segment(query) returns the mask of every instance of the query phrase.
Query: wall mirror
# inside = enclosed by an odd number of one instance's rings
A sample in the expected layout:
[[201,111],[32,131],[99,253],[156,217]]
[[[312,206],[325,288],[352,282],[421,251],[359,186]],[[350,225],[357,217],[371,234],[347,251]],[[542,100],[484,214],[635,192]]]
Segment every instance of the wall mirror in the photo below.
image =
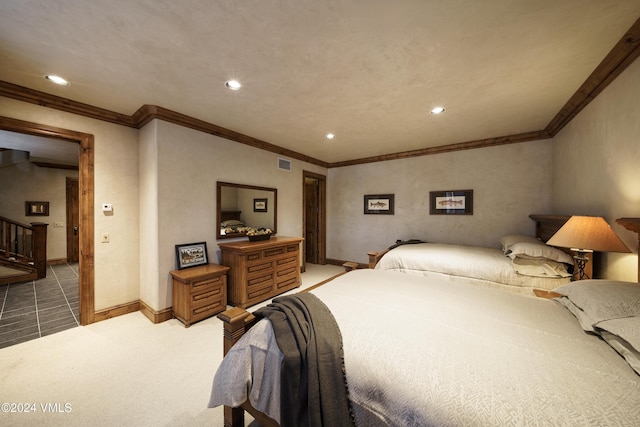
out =
[[220,239],[241,237],[247,235],[243,229],[247,227],[260,228],[270,228],[275,235],[277,223],[277,189],[248,185],[223,182],[217,181],[217,238]]

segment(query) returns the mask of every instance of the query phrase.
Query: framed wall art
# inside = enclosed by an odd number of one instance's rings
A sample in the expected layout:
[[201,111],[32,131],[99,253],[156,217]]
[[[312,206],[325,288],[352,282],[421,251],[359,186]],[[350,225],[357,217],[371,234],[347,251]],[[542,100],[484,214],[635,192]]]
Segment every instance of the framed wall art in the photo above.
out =
[[430,192],[430,215],[473,215],[473,190],[452,190],[450,191],[434,191]]
[[176,253],[177,267],[178,270],[208,264],[208,258],[206,242],[201,242],[197,243],[193,243],[178,245],[175,246]]
[[49,216],[49,202],[41,201],[25,201],[26,211],[26,216]]
[[394,215],[394,194],[385,194],[381,195],[364,195],[364,214],[381,214]]
[[256,198],[253,200],[254,204],[254,212],[267,212],[267,207],[268,199],[266,198]]

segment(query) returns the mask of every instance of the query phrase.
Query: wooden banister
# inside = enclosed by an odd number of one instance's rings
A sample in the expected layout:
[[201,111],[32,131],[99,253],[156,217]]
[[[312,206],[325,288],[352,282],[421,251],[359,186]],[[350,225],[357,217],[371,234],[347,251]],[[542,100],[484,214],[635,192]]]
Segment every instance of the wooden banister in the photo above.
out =
[[47,245],[47,230],[48,224],[39,222],[35,222],[28,225],[0,216],[0,258],[24,266],[30,267],[36,270],[38,279],[46,277]]

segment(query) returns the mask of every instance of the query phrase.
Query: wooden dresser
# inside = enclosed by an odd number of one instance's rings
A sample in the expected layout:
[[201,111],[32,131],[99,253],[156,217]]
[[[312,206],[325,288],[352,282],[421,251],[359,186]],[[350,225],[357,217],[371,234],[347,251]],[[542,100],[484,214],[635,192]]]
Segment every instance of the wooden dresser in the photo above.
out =
[[231,267],[228,276],[228,296],[229,304],[239,307],[245,308],[273,297],[279,294],[300,286],[300,243],[304,239],[291,237],[273,237],[266,241],[251,242],[247,241],[238,241],[218,244],[221,249],[222,259],[221,264]]
[[225,310],[227,302],[227,279],[226,274],[230,267],[214,264],[209,264],[181,270],[170,271],[173,281],[173,315],[188,327],[193,323],[211,316]]

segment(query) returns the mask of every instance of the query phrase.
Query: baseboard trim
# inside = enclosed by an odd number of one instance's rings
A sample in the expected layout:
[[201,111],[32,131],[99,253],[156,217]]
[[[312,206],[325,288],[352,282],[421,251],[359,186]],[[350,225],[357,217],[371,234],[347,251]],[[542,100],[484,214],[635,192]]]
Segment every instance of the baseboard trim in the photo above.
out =
[[94,319],[95,322],[106,320],[115,317],[127,314],[141,310],[140,306],[140,302],[141,301],[137,300],[132,302],[122,304],[102,310],[95,312]]
[[141,300],[139,302],[139,309],[151,322],[155,324],[164,322],[173,318],[173,314],[172,307],[166,308],[162,310],[158,311],[155,310]]
[[58,259],[51,259],[46,261],[46,264],[49,265],[54,265],[67,264],[67,258],[62,258]]

